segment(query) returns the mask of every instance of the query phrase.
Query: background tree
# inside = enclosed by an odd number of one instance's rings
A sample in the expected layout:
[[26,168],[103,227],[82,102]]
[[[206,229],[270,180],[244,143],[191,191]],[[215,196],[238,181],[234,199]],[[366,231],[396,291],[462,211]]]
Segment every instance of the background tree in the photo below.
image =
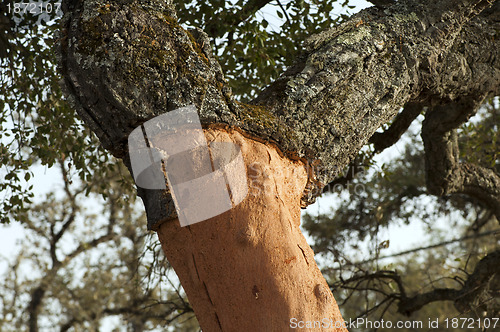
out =
[[[499,317],[499,302],[498,273],[493,266],[498,257],[498,221],[491,210],[484,202],[465,195],[453,195],[437,198],[427,193],[425,186],[423,144],[413,132],[415,127],[402,138],[407,140],[403,153],[399,158],[394,158],[380,170],[369,172],[367,166],[353,176],[352,172],[332,183],[330,190],[339,193],[341,198],[331,214],[305,215],[304,228],[314,237],[314,251],[325,256],[324,273],[338,298],[345,299],[340,305],[348,317],[366,317],[374,322],[383,318],[394,322],[400,320],[427,322],[429,318],[449,319],[457,317],[474,319],[487,317],[492,318]],[[482,110],[474,120],[460,129],[460,158],[498,171],[498,147],[489,143],[498,140],[498,100],[489,99],[483,106]],[[431,237],[421,239],[421,246],[397,255],[384,255],[384,250],[391,244],[383,231],[390,225],[425,223]],[[443,325],[439,329],[453,331],[466,329]],[[445,229],[441,228],[439,220],[446,220]],[[337,249],[347,247],[353,250],[341,251]],[[351,255],[362,251],[365,255]],[[360,307],[360,300],[366,306]],[[416,121],[421,127],[422,121]]]
[[[91,182],[77,185],[70,179],[65,161],[60,159],[59,166],[64,186],[64,196],[51,192],[39,204],[33,204],[24,219],[27,231],[22,248],[15,259],[6,259],[10,264],[0,284],[0,328],[4,331],[95,331],[114,328],[118,330],[144,331],[167,326],[175,326],[177,330],[189,331],[190,320],[195,320],[191,307],[184,298],[175,277],[169,271],[170,267],[160,252],[160,248],[150,233],[141,231],[145,217],[135,203],[135,195],[128,196],[124,191],[123,179],[131,180],[118,171],[111,179],[108,175],[101,177],[97,172]],[[106,183],[106,201],[95,190],[102,181]],[[119,318],[119,324],[114,323],[109,317]]]

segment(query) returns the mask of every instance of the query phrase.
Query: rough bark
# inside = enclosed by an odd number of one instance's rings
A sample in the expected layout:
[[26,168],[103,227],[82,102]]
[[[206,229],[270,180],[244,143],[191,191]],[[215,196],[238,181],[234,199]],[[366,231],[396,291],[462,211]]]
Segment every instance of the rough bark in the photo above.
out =
[[[209,41],[200,30],[186,31],[176,24],[174,11],[156,3],[145,9],[138,4],[113,2],[109,6],[95,1],[85,1],[85,5],[71,6],[71,15],[66,15],[61,37],[62,57],[61,66],[67,87],[81,115],[97,134],[104,146],[116,156],[126,158],[126,137],[137,125],[155,116],[188,104],[197,104],[203,124],[220,123],[239,128],[263,140],[272,141],[291,158],[304,158],[312,169],[302,204],[310,203],[323,185],[331,181],[382,123],[389,121],[409,101],[437,96],[452,100],[461,95],[482,94],[498,90],[500,73],[498,5],[471,21],[467,21],[478,8],[486,5],[487,1],[435,2],[430,5],[403,0],[383,11],[374,7],[363,11],[344,24],[310,38],[305,45],[306,51],[289,70],[254,101],[258,106],[240,104],[233,99],[219,66],[210,53]],[[171,209],[148,217],[156,222],[175,215]],[[150,193],[154,202],[162,195]]]
[[500,176],[492,169],[469,163],[461,163],[459,157],[457,128],[464,123],[475,113],[483,98],[480,98],[476,101],[471,98],[436,106],[427,112],[422,127],[422,136],[425,148],[427,187],[430,193],[441,196],[459,193],[467,194],[486,204],[496,216],[497,220],[500,220]]
[[[313,261],[313,254],[298,231],[299,207],[307,205],[357,153],[379,127],[394,117],[407,102],[433,103],[465,96],[474,99],[499,90],[500,70],[498,5],[476,16],[493,1],[482,0],[440,1],[399,1],[386,9],[372,7],[352,17],[348,22],[312,37],[305,42],[303,53],[292,67],[250,104],[241,104],[234,100],[218,63],[212,55],[207,35],[198,29],[187,31],[178,25],[170,1],[88,1],[64,1],[65,16],[60,37],[60,66],[66,89],[81,117],[97,135],[106,149],[127,163],[127,137],[130,132],[148,119],[189,104],[197,105],[202,123],[207,130],[230,131],[231,139],[248,146],[250,162],[254,159],[272,169],[281,164],[285,170],[302,171],[299,183],[288,191],[281,188],[288,178],[273,171],[268,179],[276,184],[273,197],[250,196],[235,209],[213,219],[185,228],[179,228],[169,192],[137,189],[144,201],[150,227],[158,230],[166,254],[179,275],[203,328],[207,330],[253,330],[257,321],[270,322],[262,329],[283,330],[288,328],[286,320],[296,314],[298,318],[313,320],[318,317],[337,319],[338,310]],[[266,141],[275,144],[272,149],[267,146]]]

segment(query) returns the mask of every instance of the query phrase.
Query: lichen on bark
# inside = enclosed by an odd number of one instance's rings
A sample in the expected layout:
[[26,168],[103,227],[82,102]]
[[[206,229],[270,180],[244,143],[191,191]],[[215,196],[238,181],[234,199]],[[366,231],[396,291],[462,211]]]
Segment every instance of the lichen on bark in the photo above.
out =
[[[475,13],[488,5],[488,1],[472,0],[455,5],[443,0],[424,5],[418,1],[400,1],[384,10],[373,7],[366,9],[339,26],[312,37],[305,42],[304,52],[286,72],[249,104],[238,103],[233,97],[219,65],[210,50],[208,37],[199,29],[188,31],[178,25],[170,1],[137,2],[133,1],[90,1],[78,2],[66,12],[61,38],[61,67],[68,92],[82,117],[96,133],[105,147],[118,157],[127,158],[126,140],[129,133],[140,124],[158,115],[189,104],[196,104],[203,126],[227,125],[263,141],[273,142],[286,156],[304,161],[311,170],[308,186],[303,198],[303,206],[312,202],[323,186],[335,178],[340,170],[351,160],[379,127],[393,118],[406,103],[425,100],[451,98],[476,90],[476,94],[498,89],[498,38],[490,34],[499,29],[495,11],[488,11],[469,22]],[[486,75],[485,68],[491,69],[494,73]],[[473,40],[480,40],[485,43],[473,44]],[[478,55],[483,51],[488,57]]]
[[[298,226],[301,208],[311,202],[325,184],[335,178],[381,125],[392,119],[406,103],[442,103],[464,96],[472,98],[500,92],[499,5],[470,20],[490,3],[484,0],[434,1],[401,0],[386,9],[370,8],[355,15],[343,24],[312,37],[304,43],[304,51],[286,72],[249,104],[241,104],[234,99],[217,61],[211,53],[208,37],[200,29],[186,30],[177,24],[171,1],[88,0],[84,1],[65,1],[59,52],[61,70],[66,90],[79,114],[97,135],[105,148],[130,166],[127,153],[127,137],[133,129],[153,117],[190,104],[196,105],[206,133],[238,141],[247,157],[247,172],[253,159],[272,170],[266,180],[270,182],[270,197],[255,195],[216,219],[183,228],[175,220],[175,211],[168,190],[137,190],[145,203],[149,227],[158,230],[166,253],[178,272],[202,324],[212,330],[247,330],[255,327],[245,314],[250,312],[258,318],[269,318],[271,330],[287,330],[291,314],[311,320],[324,314],[340,322],[340,314]],[[293,170],[291,174],[280,177],[278,169]],[[290,190],[282,185],[300,179]],[[230,271],[229,260],[239,267]],[[230,298],[232,293],[241,294],[241,298]]]

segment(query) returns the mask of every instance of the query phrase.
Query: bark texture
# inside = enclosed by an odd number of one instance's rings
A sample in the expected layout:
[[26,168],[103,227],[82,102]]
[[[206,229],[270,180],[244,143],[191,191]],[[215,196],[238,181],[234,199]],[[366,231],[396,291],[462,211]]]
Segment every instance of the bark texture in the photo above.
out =
[[[470,20],[475,14],[488,5],[491,1],[436,1],[429,3],[418,1],[400,1],[385,10],[373,7],[361,12],[344,24],[310,38],[305,44],[305,51],[296,63],[250,105],[238,103],[232,97],[219,65],[212,55],[206,34],[199,30],[186,31],[176,23],[175,14],[168,1],[135,2],[131,1],[73,1],[67,6],[61,36],[61,67],[67,89],[82,117],[97,134],[105,147],[118,157],[127,158],[126,143],[128,134],[141,123],[155,116],[189,104],[195,104],[199,110],[202,123],[206,125],[216,123],[237,127],[261,140],[274,142],[289,158],[306,160],[309,168],[309,181],[302,200],[303,207],[312,202],[323,186],[335,178],[337,174],[356,154],[378,128],[395,116],[400,108],[410,101],[451,100],[464,95],[475,96],[498,92],[500,83],[499,4]],[[168,207],[168,196],[152,191],[142,195],[148,205],[157,206],[147,214],[151,224],[176,216],[174,209]]]
[[461,163],[459,159],[458,136],[455,129],[467,121],[476,112],[481,100],[467,99],[436,106],[428,111],[422,126],[422,137],[424,142],[426,161],[426,175],[427,187],[430,193],[441,196],[457,193],[467,194],[486,204],[500,222],[500,176],[492,169],[469,163]]
[[[250,178],[253,160],[271,173],[263,181],[270,184],[263,195],[251,195],[235,209],[213,219],[185,228],[179,227],[169,192],[137,189],[145,204],[150,228],[157,229],[165,251],[180,277],[202,326],[206,331],[233,330],[287,330],[287,319],[339,318],[335,302],[313,260],[313,254],[299,231],[299,208],[312,202],[323,186],[334,179],[381,125],[392,119],[408,103],[435,106],[456,102],[462,95],[475,101],[491,93],[499,93],[500,77],[499,4],[487,0],[433,1],[401,0],[385,8],[385,4],[362,11],[343,24],[309,38],[304,44],[304,51],[293,66],[248,105],[234,100],[218,63],[212,55],[207,35],[198,29],[188,31],[178,25],[170,1],[87,0],[63,2],[65,14],[59,42],[60,67],[67,92],[80,115],[98,136],[105,148],[128,164],[127,147],[128,134],[139,125],[156,116],[190,104],[195,104],[209,137],[215,133],[243,146]],[[438,154],[448,145],[447,140],[429,152]],[[452,128],[444,128],[440,133],[447,133]],[[443,172],[450,172],[445,164]],[[407,122],[401,120],[403,129]]]

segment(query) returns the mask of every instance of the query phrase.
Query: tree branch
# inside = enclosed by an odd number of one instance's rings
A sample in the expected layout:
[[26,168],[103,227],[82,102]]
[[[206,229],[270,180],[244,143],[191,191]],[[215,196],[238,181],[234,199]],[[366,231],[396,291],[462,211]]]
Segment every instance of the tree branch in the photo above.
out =
[[443,288],[438,288],[431,291],[408,298],[406,297],[401,299],[401,300],[398,304],[398,312],[407,316],[411,315],[413,312],[417,311],[427,304],[438,301],[452,301],[458,297],[460,293],[457,289]]
[[277,0],[278,5],[282,11],[285,17],[288,24],[292,23],[291,22],[291,21],[285,7],[281,4],[281,1]]
[[[473,273],[466,280],[460,295],[455,301],[455,305],[457,309],[463,312],[471,309],[471,304],[473,304],[474,300],[480,297],[479,294],[488,289],[493,280],[496,279],[497,285],[500,280],[500,265],[498,264],[500,261],[500,249],[487,255],[481,259],[474,269]],[[499,288],[492,290],[498,295]]]
[[385,149],[395,144],[408,129],[411,124],[418,116],[421,113],[424,106],[419,103],[408,103],[404,108],[402,112],[397,115],[391,125],[387,130],[382,133],[375,132],[371,138],[370,137],[369,143],[373,144],[374,146],[375,153],[380,153]]
[[427,186],[430,193],[440,196],[456,193],[462,193],[470,195],[487,204],[500,221],[500,177],[491,169],[468,163],[460,163],[456,128],[469,119],[475,113],[484,97],[476,100],[467,99],[436,106],[427,112],[422,127],[422,137],[424,142],[425,152]]
[[[379,127],[392,119],[405,104],[434,95],[454,97],[499,89],[500,40],[491,37],[500,27],[494,11],[468,21],[490,2],[482,0],[465,0],[458,3],[442,0],[422,4],[417,0],[399,1],[383,11],[372,6],[354,16],[346,23],[310,38],[304,45],[304,52],[288,70],[250,105],[242,104],[234,100],[219,65],[207,47],[208,36],[197,30],[189,32],[177,25],[174,12],[169,16],[163,11],[149,7],[138,1],[109,1],[110,7],[103,6],[102,1],[90,0],[66,7],[60,42],[60,65],[66,88],[79,114],[97,135],[106,149],[127,162],[127,135],[140,124],[156,116],[189,104],[196,104],[203,126],[229,125],[256,139],[272,142],[289,157],[313,165],[308,185],[304,192],[303,206],[313,201],[312,193],[321,194],[321,188],[337,176],[336,172],[348,164]],[[146,204],[150,225],[175,217],[170,197],[163,192],[139,191]]]
[[67,322],[60,326],[59,332],[65,332],[72,328],[75,324],[79,322],[75,317],[70,318]]
[[396,272],[392,271],[385,270],[381,270],[373,273],[366,273],[352,277],[346,280],[341,280],[333,285],[332,288],[334,290],[337,288],[344,288],[344,286],[354,282],[363,282],[368,280],[385,279],[389,279],[395,282],[399,290],[400,297],[406,297],[406,291],[401,278]]
[[398,305],[398,312],[408,315],[418,310],[428,303],[439,301],[454,301],[456,306],[459,311],[463,312],[470,308],[475,298],[486,288],[488,288],[489,284],[493,278],[499,278],[500,274],[500,266],[498,263],[500,260],[500,251],[497,250],[482,258],[476,266],[473,272],[466,280],[464,285],[461,290],[447,288],[439,289],[435,289],[426,293],[417,295],[412,297],[404,297]]

